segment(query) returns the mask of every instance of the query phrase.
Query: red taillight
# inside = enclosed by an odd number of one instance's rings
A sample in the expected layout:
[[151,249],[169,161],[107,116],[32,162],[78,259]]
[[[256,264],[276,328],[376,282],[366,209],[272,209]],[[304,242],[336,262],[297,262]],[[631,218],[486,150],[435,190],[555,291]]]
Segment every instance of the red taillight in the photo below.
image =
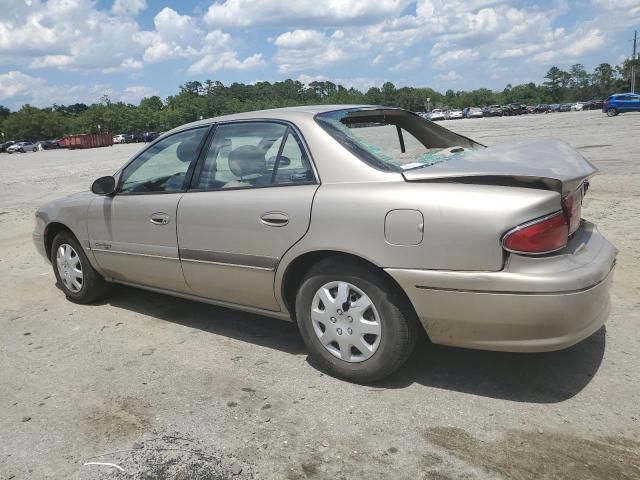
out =
[[503,239],[503,247],[510,252],[529,254],[541,254],[548,253],[559,250],[565,247],[567,243],[569,232],[567,220],[563,212],[558,212],[547,217],[524,224],[506,233]]

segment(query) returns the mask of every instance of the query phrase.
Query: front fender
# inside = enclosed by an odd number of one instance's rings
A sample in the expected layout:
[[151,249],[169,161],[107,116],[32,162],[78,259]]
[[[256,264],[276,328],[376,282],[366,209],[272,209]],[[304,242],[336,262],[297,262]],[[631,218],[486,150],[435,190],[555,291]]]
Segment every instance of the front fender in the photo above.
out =
[[98,269],[97,265],[89,246],[88,227],[87,222],[89,205],[97,196],[90,192],[82,192],[51,201],[36,211],[36,225],[33,233],[33,237],[36,248],[48,261],[47,245],[53,240],[52,236],[63,227],[70,230],[83,248],[93,267]]

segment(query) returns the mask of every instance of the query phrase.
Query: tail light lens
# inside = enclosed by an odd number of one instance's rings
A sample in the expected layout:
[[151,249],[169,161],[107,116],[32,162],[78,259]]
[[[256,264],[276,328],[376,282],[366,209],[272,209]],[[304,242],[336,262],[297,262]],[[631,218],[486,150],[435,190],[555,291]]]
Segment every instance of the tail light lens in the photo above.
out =
[[567,245],[569,233],[569,226],[565,213],[561,211],[549,216],[523,224],[506,233],[502,242],[503,246],[506,250],[514,253],[533,254],[541,254],[550,253],[562,249]]

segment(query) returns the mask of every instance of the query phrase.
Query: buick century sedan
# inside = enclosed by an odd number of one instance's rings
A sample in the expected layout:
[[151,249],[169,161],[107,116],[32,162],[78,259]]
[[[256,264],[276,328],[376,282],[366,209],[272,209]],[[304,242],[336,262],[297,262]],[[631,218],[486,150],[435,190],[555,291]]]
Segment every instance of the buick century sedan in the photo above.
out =
[[141,150],[113,175],[97,179],[89,191],[53,201],[37,211],[34,238],[37,249],[51,262],[58,284],[70,301],[89,304],[106,295],[113,282],[296,322],[312,358],[325,369],[342,378],[363,383],[378,380],[394,372],[409,356],[422,328],[433,343],[488,350],[531,352],[564,349],[595,333],[604,323],[610,308],[609,292],[617,251],[581,213],[582,200],[597,169],[567,144],[547,139],[487,147],[402,109],[376,106],[309,106],[244,113],[199,121],[171,130]]

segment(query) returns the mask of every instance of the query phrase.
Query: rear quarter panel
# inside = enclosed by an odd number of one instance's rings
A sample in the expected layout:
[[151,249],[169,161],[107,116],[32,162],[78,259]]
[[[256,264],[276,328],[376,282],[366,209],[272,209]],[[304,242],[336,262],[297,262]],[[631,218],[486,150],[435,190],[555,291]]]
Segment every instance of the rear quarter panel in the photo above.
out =
[[[503,252],[500,243],[503,233],[517,225],[558,210],[561,206],[559,193],[545,190],[447,183],[411,183],[400,181],[371,183],[323,184],[318,190],[314,199],[310,226],[306,235],[286,253],[279,266],[277,281],[281,281],[287,264],[300,255],[310,251],[329,250],[350,253],[363,258],[382,268],[408,268],[467,271],[500,271],[503,267]],[[422,241],[418,245],[403,246],[393,245],[385,239],[385,218],[388,212],[396,209],[413,209],[421,211],[424,221],[424,233]]]

